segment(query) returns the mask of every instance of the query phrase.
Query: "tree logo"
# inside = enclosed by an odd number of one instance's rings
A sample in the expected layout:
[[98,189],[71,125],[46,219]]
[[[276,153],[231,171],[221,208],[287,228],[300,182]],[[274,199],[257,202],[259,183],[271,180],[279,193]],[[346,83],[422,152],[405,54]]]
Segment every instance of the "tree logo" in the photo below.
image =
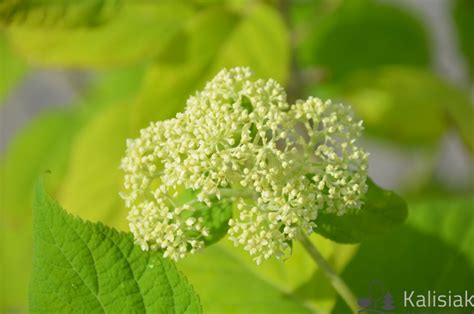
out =
[[386,314],[393,314],[395,307],[393,303],[393,298],[390,292],[386,290],[382,282],[375,280],[370,283],[369,288],[369,297],[358,298],[358,304],[360,307],[358,313],[362,314],[363,313],[367,314],[371,313]]

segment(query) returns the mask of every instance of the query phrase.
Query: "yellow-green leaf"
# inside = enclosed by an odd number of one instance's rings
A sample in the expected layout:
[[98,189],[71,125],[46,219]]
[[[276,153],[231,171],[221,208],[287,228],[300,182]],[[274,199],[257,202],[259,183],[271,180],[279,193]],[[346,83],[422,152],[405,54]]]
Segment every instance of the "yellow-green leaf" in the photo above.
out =
[[[307,254],[299,243],[294,243],[292,255],[286,260],[280,260],[270,259],[257,266],[248,253],[239,247],[234,247],[230,241],[222,240],[217,244],[184,259],[178,263],[178,267],[184,272],[190,282],[199,293],[204,313],[224,313],[235,314],[258,313],[329,313],[330,309],[334,306],[336,293],[325,277],[318,269],[314,262]],[[336,244],[319,236],[315,235],[311,239],[338,272],[342,270],[356,250],[356,246]]]
[[16,56],[14,54],[9,44],[6,39],[5,35],[2,31],[0,34],[0,70],[1,74],[0,77],[0,109],[3,103],[4,105],[4,100],[10,91],[16,84],[24,74],[26,71],[26,65]]
[[0,25],[4,26],[13,25],[25,25],[37,27],[68,27],[97,25],[106,21],[118,11],[123,3],[122,1],[108,0],[86,0],[82,1],[66,0],[43,0],[35,1],[34,4],[28,1],[16,0],[11,0],[0,3]]
[[78,135],[72,150],[69,169],[58,194],[58,199],[71,212],[89,220],[106,222],[120,229],[126,229],[126,212],[122,201],[118,195],[122,180],[122,175],[119,167],[121,158],[125,150],[126,139],[129,133],[129,116],[130,104],[124,103],[106,107],[95,116],[83,129]]
[[38,28],[19,25],[15,25],[8,28],[8,35],[17,52],[32,63],[44,66],[58,66],[102,68],[110,66],[116,66],[134,62],[141,62],[154,58],[167,43],[174,34],[190,16],[192,12],[188,6],[178,3],[152,3],[148,2],[140,3],[125,3],[123,7],[108,23],[88,27],[66,28]]

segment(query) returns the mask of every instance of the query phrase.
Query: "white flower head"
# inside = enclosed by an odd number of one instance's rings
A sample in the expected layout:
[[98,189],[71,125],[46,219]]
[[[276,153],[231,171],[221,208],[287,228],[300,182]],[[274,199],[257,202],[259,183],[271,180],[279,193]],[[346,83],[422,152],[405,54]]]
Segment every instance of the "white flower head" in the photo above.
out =
[[[169,120],[156,122],[141,131],[139,138],[127,141],[126,157],[122,160],[121,167],[125,173],[125,191],[122,196],[130,210],[128,217],[131,231],[143,249],[163,249],[164,255],[176,260],[203,247],[209,231],[204,225],[203,218],[196,215],[197,206],[210,206],[213,200],[229,196],[236,205],[236,212],[229,222],[229,239],[249,252],[257,263],[272,256],[279,258],[287,254],[290,249],[290,242],[300,234],[309,235],[316,227],[315,222],[319,211],[341,215],[361,207],[361,199],[367,189],[366,183],[368,154],[355,144],[362,130],[362,122],[355,120],[349,107],[312,97],[289,105],[283,87],[273,80],[254,79],[249,69],[238,67],[222,71],[199,92],[189,98],[184,112]],[[185,191],[194,191],[195,198],[184,200],[179,196]]]

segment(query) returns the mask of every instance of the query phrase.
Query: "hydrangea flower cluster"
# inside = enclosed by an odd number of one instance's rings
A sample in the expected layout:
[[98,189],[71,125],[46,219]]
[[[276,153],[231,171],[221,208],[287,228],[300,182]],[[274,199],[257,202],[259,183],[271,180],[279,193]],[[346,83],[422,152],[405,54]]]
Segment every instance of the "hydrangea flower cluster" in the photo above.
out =
[[[360,208],[361,198],[366,191],[367,164],[368,154],[355,143],[362,130],[362,121],[355,120],[349,107],[314,98],[299,100],[293,105],[288,104],[283,87],[273,80],[253,79],[250,69],[241,67],[223,70],[199,92],[189,98],[184,112],[169,120],[155,122],[140,132],[140,137],[127,142],[126,157],[122,160],[121,167],[125,173],[125,192],[121,194],[130,210],[128,217],[130,229],[143,250],[163,249],[164,255],[176,260],[203,247],[209,232],[201,217],[194,215],[198,204],[210,206],[215,199],[230,198],[235,204],[234,217],[229,220],[229,238],[237,245],[243,246],[258,263],[272,256],[279,258],[290,252],[290,242],[302,234],[309,235],[316,226],[315,221],[320,210],[341,215]],[[184,201],[179,196],[189,190],[195,191],[195,199]]]

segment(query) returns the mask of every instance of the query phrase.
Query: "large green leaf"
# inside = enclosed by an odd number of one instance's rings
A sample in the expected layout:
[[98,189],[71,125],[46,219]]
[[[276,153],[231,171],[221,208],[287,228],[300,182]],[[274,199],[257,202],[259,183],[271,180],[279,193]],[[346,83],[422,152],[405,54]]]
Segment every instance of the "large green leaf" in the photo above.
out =
[[371,237],[385,233],[404,222],[408,213],[407,206],[404,200],[393,192],[385,190],[376,185],[372,180],[368,179],[368,190],[363,199],[364,203],[360,209],[355,212],[339,216],[335,214],[325,213],[319,213],[316,221],[317,227],[314,231],[334,241],[342,243],[355,243],[360,242]]
[[30,290],[30,312],[35,313],[106,313],[129,312],[172,313],[202,313],[198,297],[182,275],[176,269],[172,262],[165,259],[157,252],[145,252],[135,245],[130,234],[120,233],[103,225],[83,221],[68,214],[45,193],[43,185],[39,182],[35,195],[33,217],[33,234],[34,242],[33,271]]
[[474,81],[474,37],[472,33],[472,29],[474,28],[474,2],[470,0],[454,0],[453,11],[454,21],[457,28],[457,32],[459,44],[461,49],[464,54],[469,67],[469,71],[471,76],[471,80]]
[[[343,277],[354,290],[358,297],[369,297],[369,286],[375,280],[381,281],[391,294],[398,313],[403,311],[403,291],[415,291],[426,295],[428,290],[435,291],[439,295],[450,291],[454,294],[472,290],[472,284],[474,280],[474,207],[474,199],[471,197],[462,199],[434,199],[427,201],[419,201],[410,204],[410,216],[406,224],[395,231],[378,238],[372,239],[362,243],[358,252],[343,272]],[[333,313],[346,313],[345,306],[340,299]],[[461,309],[444,308],[443,311],[453,313]]]
[[13,45],[19,53],[29,61],[35,64],[50,66],[65,66],[101,68],[101,67],[121,65],[133,62],[143,62],[156,56],[161,49],[165,46],[175,33],[190,16],[192,11],[188,6],[177,2],[139,3],[132,2],[124,4],[122,9],[107,23],[89,27],[65,28],[39,28],[20,25],[15,25],[8,28],[8,35]]
[[295,300],[289,295],[261,279],[257,274],[253,273],[247,269],[241,263],[218,246],[213,246],[206,249],[203,255],[197,255],[189,257],[184,260],[179,264],[193,285],[198,291],[202,291],[201,298],[203,305],[203,309],[205,313],[226,313],[230,314],[245,313],[311,313],[310,309],[302,303]]
[[409,65],[427,67],[430,63],[429,43],[426,33],[422,26],[411,14],[391,5],[370,0],[354,1],[343,1],[339,8],[325,17],[317,19],[311,15],[307,16],[313,21],[313,31],[308,32],[298,50],[300,59],[303,65],[317,67],[324,71],[326,78],[339,79],[356,70],[367,69],[384,65]]
[[[199,293],[203,307],[204,313],[228,313],[232,314],[261,313],[327,313],[334,305],[336,294],[324,275],[320,272],[314,262],[307,254],[299,243],[294,243],[292,255],[287,260],[280,260],[270,259],[257,266],[248,253],[239,247],[234,247],[230,241],[224,240],[192,256],[187,257],[178,263],[179,266]],[[355,250],[355,246],[337,244],[314,234],[312,240],[337,271],[341,271],[350,259]]]
[[372,71],[363,71],[355,73],[335,87],[331,93],[333,97],[339,98],[350,103],[363,120],[367,130],[370,134],[384,138],[388,140],[410,145],[431,144],[437,143],[447,127],[449,122],[458,129],[467,146],[472,149],[474,148],[474,125],[472,121],[474,114],[472,105],[467,94],[431,73],[413,67],[385,67]]

